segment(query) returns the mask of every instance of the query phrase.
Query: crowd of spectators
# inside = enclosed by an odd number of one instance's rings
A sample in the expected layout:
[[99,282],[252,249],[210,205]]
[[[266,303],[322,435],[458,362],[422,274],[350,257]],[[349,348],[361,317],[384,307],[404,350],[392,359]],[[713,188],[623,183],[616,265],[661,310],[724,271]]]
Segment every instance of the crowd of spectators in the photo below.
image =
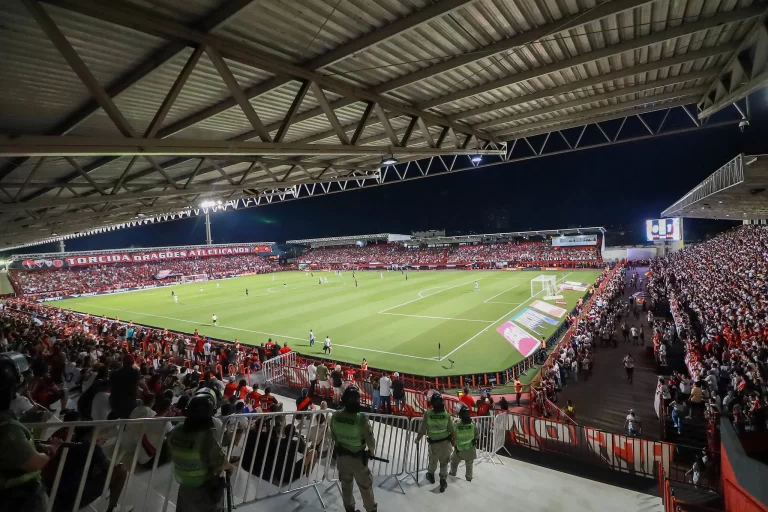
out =
[[[257,365],[260,361],[291,349],[270,342],[252,350],[240,347],[239,343],[200,348],[211,343],[196,334],[188,338],[164,331],[70,312],[22,299],[10,299],[0,305],[0,351],[16,351],[26,356],[31,370],[24,375],[24,385],[10,407],[21,422],[65,422],[51,437],[65,441],[69,433],[66,423],[71,421],[181,417],[187,404],[196,391],[207,387],[215,392],[218,402],[213,422],[217,437],[230,455],[237,450],[242,454],[244,468],[270,482],[278,475],[285,482],[294,480],[316,465],[320,457],[327,455],[329,433],[324,415],[313,416],[313,421],[300,423],[305,431],[280,416],[263,420],[229,416],[243,413],[282,412],[284,407],[266,386],[262,391],[257,384],[248,385],[245,379],[226,374],[226,359]],[[70,510],[77,498],[81,478],[88,467],[81,503],[82,508],[98,499],[106,485],[110,489],[108,511],[114,510],[122,493],[131,463],[147,470],[170,462],[166,436],[172,427],[171,421],[127,426],[118,447],[109,458],[104,446],[110,436],[114,439],[117,433],[103,427],[94,446],[91,428],[77,427],[73,433],[55,499],[55,510]],[[50,494],[62,456],[59,451],[43,471],[42,482]],[[299,412],[314,408],[304,395],[295,401]],[[294,463],[284,453],[302,454],[302,459]],[[188,367],[180,364],[186,354],[194,361]],[[259,463],[250,468],[255,451]],[[261,460],[269,461],[264,472]],[[246,439],[245,431],[250,428],[252,432]],[[157,350],[143,350],[151,345]],[[233,464],[240,457],[232,455]],[[259,437],[258,430],[268,432]]]
[[601,261],[598,247],[553,247],[549,242],[511,242],[498,244],[461,245],[427,248],[411,248],[397,244],[373,244],[364,246],[319,248],[310,250],[299,259],[303,262],[317,264],[339,264],[346,265],[378,263],[388,265],[439,265],[505,262],[512,265],[519,264],[553,262],[568,262],[597,263]]
[[663,397],[666,408],[678,430],[682,430],[682,420],[696,413],[717,413],[729,416],[738,431],[762,431],[766,429],[766,391],[765,382],[768,359],[768,229],[755,226],[743,226],[718,236],[709,241],[652,261],[649,291],[654,302],[669,300],[677,333],[671,334],[669,325],[664,325],[656,337],[658,358],[660,349],[665,352],[678,336],[685,347],[685,361],[690,375],[676,374],[667,382],[660,382],[658,391]]
[[[543,417],[548,411],[544,399],[557,403],[557,392],[567,385],[589,380],[594,368],[595,359],[594,354],[599,346],[617,345],[616,340],[618,336],[619,324],[623,315],[627,314],[626,304],[620,300],[624,290],[625,267],[622,265],[617,268],[605,270],[589,291],[586,300],[580,299],[577,304],[575,314],[567,319],[569,330],[565,341],[549,358],[543,366],[541,373],[541,391],[534,397],[536,414]],[[575,420],[572,413],[565,413]]]
[[124,263],[55,269],[25,270],[13,270],[8,274],[18,294],[37,299],[50,297],[134,287],[178,281],[180,276],[206,274],[209,279],[220,278],[248,273],[262,273],[276,270],[277,266],[262,256],[251,254],[244,255],[218,256],[171,260],[146,263]]

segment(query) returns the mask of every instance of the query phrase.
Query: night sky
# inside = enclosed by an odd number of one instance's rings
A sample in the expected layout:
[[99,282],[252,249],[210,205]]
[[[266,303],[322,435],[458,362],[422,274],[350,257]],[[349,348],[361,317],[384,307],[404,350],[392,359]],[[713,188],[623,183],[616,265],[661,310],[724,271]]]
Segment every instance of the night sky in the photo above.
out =
[[[270,241],[281,242],[290,239],[386,232],[407,234],[414,230],[445,229],[452,233],[474,233],[587,226],[620,226],[640,236],[645,219],[658,217],[663,210],[738,153],[768,153],[768,89],[763,89],[750,98],[751,126],[744,134],[734,125],[530,160],[443,176],[367,189],[212,215],[213,243]],[[140,246],[163,246],[205,243],[204,217],[129,229],[66,241],[68,251]],[[642,126],[626,126],[629,135],[641,134]],[[672,129],[686,121],[670,117],[667,126]],[[54,249],[49,245],[25,249],[31,253]],[[720,116],[732,118],[736,109],[731,108]],[[618,126],[605,123],[606,131],[616,130]],[[648,121],[652,126],[661,121],[649,116]]]

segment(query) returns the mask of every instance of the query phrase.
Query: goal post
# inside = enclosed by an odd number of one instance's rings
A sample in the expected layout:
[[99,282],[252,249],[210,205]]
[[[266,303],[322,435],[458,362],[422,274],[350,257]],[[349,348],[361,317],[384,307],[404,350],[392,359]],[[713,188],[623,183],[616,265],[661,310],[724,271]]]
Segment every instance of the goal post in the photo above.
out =
[[195,274],[191,275],[181,276],[181,282],[182,284],[198,282],[203,282],[208,280],[207,274]]
[[540,275],[531,280],[530,284],[531,288],[531,297],[535,296],[541,293],[546,296],[551,296],[556,295],[556,276],[552,275]]

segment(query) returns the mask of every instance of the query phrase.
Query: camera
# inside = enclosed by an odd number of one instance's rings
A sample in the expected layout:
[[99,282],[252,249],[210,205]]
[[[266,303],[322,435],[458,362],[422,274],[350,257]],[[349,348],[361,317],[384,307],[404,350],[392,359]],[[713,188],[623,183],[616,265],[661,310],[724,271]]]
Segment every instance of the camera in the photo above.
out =
[[740,131],[743,132],[748,128],[750,124],[748,120],[746,119],[742,119],[744,120],[740,121],[739,126]]

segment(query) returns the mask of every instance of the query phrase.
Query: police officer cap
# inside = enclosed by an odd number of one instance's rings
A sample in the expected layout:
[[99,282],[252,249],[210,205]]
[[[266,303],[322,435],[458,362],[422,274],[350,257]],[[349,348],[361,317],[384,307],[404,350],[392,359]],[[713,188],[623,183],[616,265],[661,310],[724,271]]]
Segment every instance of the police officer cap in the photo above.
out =
[[457,412],[459,416],[465,415],[469,415],[470,414],[470,410],[468,406],[466,404],[462,403],[459,407]]
[[430,402],[433,407],[436,404],[441,404],[443,403],[443,399],[441,394],[439,393],[433,393],[430,399]]
[[343,393],[342,398],[342,403],[345,407],[351,404],[359,404],[360,400],[360,392],[357,386],[351,385],[346,388]]
[[189,402],[185,410],[185,416],[195,418],[202,418],[211,417],[215,414],[217,402],[217,400],[215,392],[209,388],[203,388],[199,390]]

